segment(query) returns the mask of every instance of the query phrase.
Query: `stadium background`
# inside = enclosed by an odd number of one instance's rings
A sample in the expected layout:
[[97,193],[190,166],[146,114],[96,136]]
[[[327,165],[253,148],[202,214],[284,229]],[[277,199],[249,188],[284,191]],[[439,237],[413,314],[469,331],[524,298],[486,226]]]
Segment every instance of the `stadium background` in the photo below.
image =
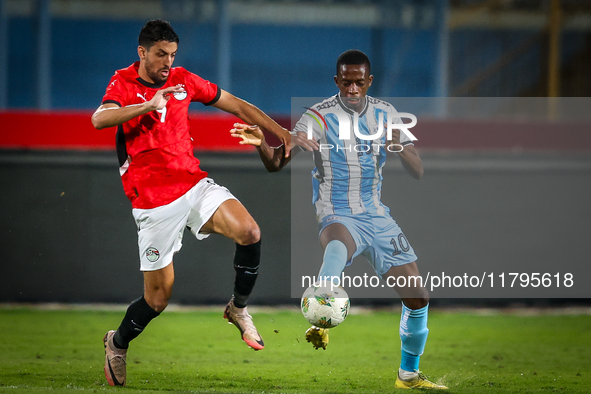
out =
[[[3,242],[0,302],[129,302],[142,290],[142,277],[138,270],[135,225],[118,176],[113,130],[94,131],[89,119],[114,71],[136,61],[137,34],[146,19],[161,18],[170,20],[182,39],[175,65],[183,66],[266,111],[288,128],[291,97],[328,96],[336,91],[332,81],[336,56],[348,48],[359,48],[370,56],[375,80],[369,94],[386,97],[580,97],[579,104],[591,93],[591,75],[587,67],[591,58],[591,8],[586,1],[565,0],[531,1],[434,0],[410,1],[333,0],[313,1],[220,1],[0,0],[0,178],[2,182],[0,227]],[[475,120],[467,114],[446,114],[421,122],[416,132],[427,175],[418,185],[405,178],[395,179],[400,188],[387,201],[422,259],[452,263],[457,259],[512,259],[531,268],[540,257],[588,263],[591,183],[591,135],[589,118],[574,119],[552,105],[539,119],[500,119],[493,113]],[[263,264],[253,303],[289,304],[290,211],[290,172],[266,174],[252,150],[240,148],[226,134],[234,119],[195,104],[191,118],[197,156],[216,181],[229,187],[259,222],[263,233]],[[183,250],[175,259],[177,276],[172,302],[194,304],[226,302],[232,287],[232,243],[218,236],[199,243],[186,234]],[[434,300],[449,303],[508,303],[516,301],[501,298],[492,300]],[[392,164],[387,177],[402,174]],[[551,305],[555,300],[526,300]]]

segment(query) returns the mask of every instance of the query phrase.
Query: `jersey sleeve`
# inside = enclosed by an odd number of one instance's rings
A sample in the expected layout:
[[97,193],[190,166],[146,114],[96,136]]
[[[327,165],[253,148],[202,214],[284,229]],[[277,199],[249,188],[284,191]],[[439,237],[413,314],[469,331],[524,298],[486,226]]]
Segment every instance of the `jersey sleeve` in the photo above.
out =
[[126,101],[126,94],[127,90],[124,85],[124,80],[116,73],[111,79],[102,100],[102,104],[113,103],[123,107],[127,105]]
[[[403,121],[398,115],[398,111],[392,106],[388,106],[389,111],[387,115],[388,117],[392,116],[394,120],[395,123],[403,123]],[[414,145],[413,141],[409,138],[407,134],[401,130],[400,129],[400,134],[399,141],[400,139],[400,144],[404,146],[409,145]]]
[[294,127],[292,131],[295,132],[303,132],[309,135],[310,129],[312,133],[312,138],[316,141],[320,141],[324,131],[325,127],[325,122],[324,118],[321,113],[316,110],[310,107],[302,116],[298,121]]
[[191,101],[194,102],[200,102],[207,106],[215,104],[219,99],[221,95],[221,89],[215,84],[202,78],[195,74],[191,73],[187,71],[186,81],[188,86],[190,87]]

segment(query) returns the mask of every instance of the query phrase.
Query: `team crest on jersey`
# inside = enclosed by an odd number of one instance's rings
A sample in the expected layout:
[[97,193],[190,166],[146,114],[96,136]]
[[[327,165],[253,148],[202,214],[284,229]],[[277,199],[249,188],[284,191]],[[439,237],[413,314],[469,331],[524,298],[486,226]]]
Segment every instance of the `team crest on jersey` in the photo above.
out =
[[155,262],[159,259],[160,255],[160,253],[157,249],[153,247],[149,247],[146,251],[146,258],[151,262]]
[[187,92],[185,89],[184,91],[178,92],[173,93],[173,95],[177,100],[181,101],[187,98]]

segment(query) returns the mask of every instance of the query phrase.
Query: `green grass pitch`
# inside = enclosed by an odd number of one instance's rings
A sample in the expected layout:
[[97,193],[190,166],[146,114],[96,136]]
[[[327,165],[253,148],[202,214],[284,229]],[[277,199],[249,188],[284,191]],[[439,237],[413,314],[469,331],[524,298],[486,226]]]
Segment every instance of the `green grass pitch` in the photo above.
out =
[[[139,393],[162,392],[293,393],[392,393],[400,355],[400,343],[398,335],[399,309],[354,313],[340,326],[332,330],[328,350],[315,350],[303,338],[308,325],[297,308],[252,310],[255,322],[265,340],[266,348],[258,353],[249,348],[240,340],[238,330],[222,319],[223,307],[166,312],[152,322],[145,332],[132,343],[128,357],[128,385],[125,389],[108,387],[103,374],[104,354],[101,340],[106,330],[116,328],[124,311],[44,310],[29,308],[0,308],[0,392],[14,393],[75,392],[110,392]],[[479,313],[475,311],[442,311],[432,308],[429,319],[430,334],[425,353],[421,360],[421,368],[431,379],[448,385],[451,393],[591,393],[591,314]]]

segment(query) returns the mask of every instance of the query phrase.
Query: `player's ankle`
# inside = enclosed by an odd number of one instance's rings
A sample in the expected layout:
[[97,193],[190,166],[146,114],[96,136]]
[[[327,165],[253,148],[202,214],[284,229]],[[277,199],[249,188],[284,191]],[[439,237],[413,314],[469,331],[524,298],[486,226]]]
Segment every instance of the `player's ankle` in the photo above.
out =
[[418,376],[418,372],[416,371],[406,371],[400,368],[399,367],[398,374],[399,378],[404,381],[408,381],[413,379],[417,377]]

